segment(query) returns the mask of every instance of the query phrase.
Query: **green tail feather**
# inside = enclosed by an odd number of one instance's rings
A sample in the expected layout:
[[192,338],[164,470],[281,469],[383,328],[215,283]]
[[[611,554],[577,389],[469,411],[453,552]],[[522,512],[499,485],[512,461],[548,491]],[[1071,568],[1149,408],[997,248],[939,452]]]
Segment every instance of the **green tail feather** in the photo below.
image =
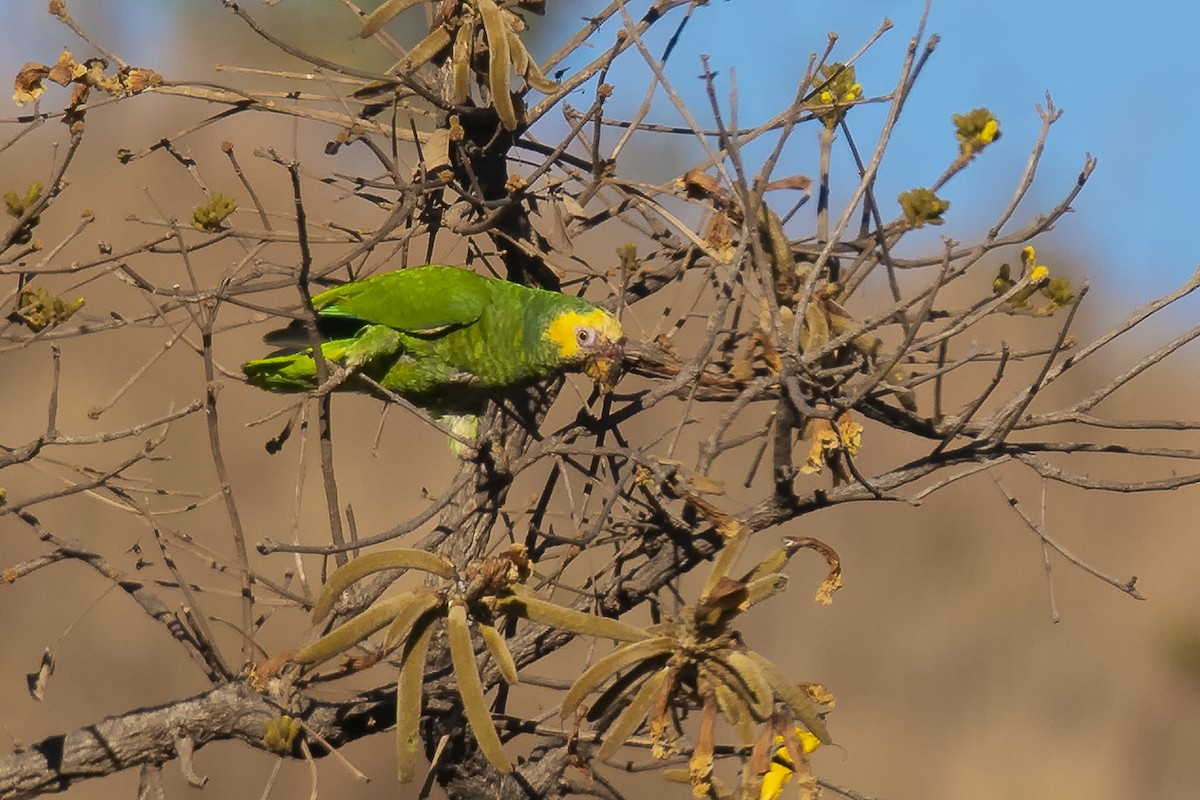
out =
[[[321,349],[327,364],[337,364],[352,370],[368,367],[365,373],[377,378],[382,376],[382,372],[368,368],[372,363],[379,364],[401,352],[402,344],[399,332],[382,325],[369,325],[361,328],[354,337],[330,340],[322,343]],[[272,391],[287,392],[311,390],[317,388],[316,367],[311,348],[298,352],[279,351],[266,358],[251,361],[243,364],[243,370],[253,385]]]
[[306,391],[316,388],[314,360],[306,353],[292,353],[254,360],[243,364],[242,369],[250,384],[266,390],[276,392],[299,392]]
[[[298,352],[278,352],[269,356],[244,363],[241,367],[251,385],[273,392],[303,392],[317,389],[316,366],[310,350]],[[353,339],[326,341],[322,346],[322,352],[327,362],[331,364],[340,362]]]

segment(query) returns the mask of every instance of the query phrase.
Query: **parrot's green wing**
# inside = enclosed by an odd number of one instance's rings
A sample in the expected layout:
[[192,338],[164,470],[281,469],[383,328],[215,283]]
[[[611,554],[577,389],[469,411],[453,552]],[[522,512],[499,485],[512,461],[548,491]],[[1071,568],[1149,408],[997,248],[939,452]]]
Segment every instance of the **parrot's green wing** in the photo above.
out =
[[480,318],[491,299],[486,279],[470,271],[452,267],[433,265],[388,272],[334,287],[313,298],[313,305],[320,316],[353,319],[410,333],[434,333],[450,328],[460,328],[472,324]]

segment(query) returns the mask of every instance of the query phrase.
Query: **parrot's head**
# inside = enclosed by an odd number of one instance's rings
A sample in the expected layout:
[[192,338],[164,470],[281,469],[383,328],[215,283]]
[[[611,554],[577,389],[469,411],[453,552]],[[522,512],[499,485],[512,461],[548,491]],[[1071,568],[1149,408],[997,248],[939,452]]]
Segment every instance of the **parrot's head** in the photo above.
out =
[[563,364],[579,367],[606,392],[611,392],[621,375],[623,367],[625,337],[621,325],[613,314],[599,307],[563,311],[555,316],[549,325],[546,336],[557,348],[557,355]]

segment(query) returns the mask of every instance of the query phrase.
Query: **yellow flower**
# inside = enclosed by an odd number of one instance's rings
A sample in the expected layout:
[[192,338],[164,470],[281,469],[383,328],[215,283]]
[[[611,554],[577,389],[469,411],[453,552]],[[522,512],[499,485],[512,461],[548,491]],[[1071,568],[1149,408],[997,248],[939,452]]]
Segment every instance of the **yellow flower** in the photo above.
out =
[[986,144],[993,142],[999,133],[999,129],[998,120],[993,118],[988,121],[978,136],[978,140]]
[[1026,268],[1029,272],[1029,279],[1033,284],[1049,276],[1050,271],[1047,266],[1037,264],[1035,249],[1031,246],[1026,246],[1022,251],[1022,260]]
[[831,63],[820,68],[818,78],[824,85],[816,94],[816,99],[822,106],[834,106],[830,110],[818,112],[817,116],[823,121],[828,129],[832,130],[843,118],[847,110],[841,104],[852,103],[862,97],[863,87],[856,79],[854,66],[840,63]]
[[769,771],[764,775],[762,784],[760,797],[764,800],[776,800],[781,796],[783,789],[790,780],[794,771],[772,760]]
[[[779,747],[770,765],[768,772],[764,775],[760,796],[761,800],[777,800],[781,795],[784,787],[790,782],[795,771],[795,765],[787,749],[783,745],[783,736],[775,736],[775,742]],[[797,727],[795,732],[800,742],[805,754],[810,754],[820,746],[821,742],[817,737],[807,730]]]
[[977,108],[966,114],[956,114],[951,116],[955,127],[955,133],[960,149],[960,157],[971,158],[1001,136],[998,119],[986,108]]
[[[1054,313],[1056,309],[1070,302],[1074,297],[1074,291],[1069,279],[1062,277],[1052,277],[1048,267],[1038,263],[1035,249],[1031,246],[1027,246],[1021,250],[1021,258],[1024,270],[1029,280],[1029,285],[1009,298],[1006,302],[1012,309],[1022,311],[1031,311],[1040,316],[1047,316]],[[1017,283],[1011,278],[1009,265],[1005,264],[1000,267],[996,277],[993,281],[993,293],[1002,294],[1013,288]],[[1050,304],[1035,309],[1029,300],[1039,293],[1048,300]]]

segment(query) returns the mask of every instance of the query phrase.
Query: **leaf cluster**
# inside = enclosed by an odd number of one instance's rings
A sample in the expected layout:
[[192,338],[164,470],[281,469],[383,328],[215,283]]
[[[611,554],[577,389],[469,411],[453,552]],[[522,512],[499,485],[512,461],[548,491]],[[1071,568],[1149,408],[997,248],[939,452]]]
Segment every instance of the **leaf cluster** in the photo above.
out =
[[[1008,311],[1016,313],[1024,312],[1040,316],[1050,316],[1058,309],[1069,304],[1075,298],[1076,292],[1069,278],[1062,276],[1051,277],[1050,269],[1044,265],[1037,264],[1036,253],[1031,245],[1022,250],[1022,277],[1027,282],[1022,286],[1018,286],[1018,281],[1012,277],[1012,268],[1007,262],[1000,265],[993,281],[993,294],[1006,296],[1005,302]],[[1039,293],[1047,302],[1044,306],[1035,306],[1032,299]]]
[[502,773],[513,769],[502,749],[485,698],[485,693],[472,639],[480,639],[506,683],[518,683],[517,667],[501,632],[508,618],[521,618],[576,633],[627,640],[643,638],[641,631],[620,621],[583,613],[542,600],[523,584],[531,573],[531,565],[523,547],[513,547],[503,554],[471,563],[460,576],[449,559],[423,550],[401,549],[382,551],[354,559],[331,574],[313,609],[314,623],[329,616],[341,594],[366,576],[379,572],[416,569],[446,581],[442,588],[434,589],[423,586],[377,602],[340,624],[290,658],[295,663],[313,667],[362,643],[386,626],[381,649],[367,659],[348,662],[347,669],[358,670],[375,663],[387,654],[399,649],[399,676],[397,682],[397,743],[399,779],[404,783],[413,779],[427,655],[437,622],[446,628],[450,657],[465,716],[485,757]]
[[847,106],[863,97],[863,87],[857,80],[855,66],[837,62],[833,62],[820,67],[818,74],[820,80],[810,104],[818,110],[818,117],[829,131],[833,129],[845,118]]
[[16,308],[10,316],[10,320],[19,321],[35,332],[58,325],[68,320],[86,304],[85,297],[78,297],[72,300],[65,300],[45,288],[26,285],[19,290]]
[[[647,627],[642,638],[620,646],[590,666],[571,687],[563,702],[563,716],[576,715],[605,727],[603,740],[593,757],[602,761],[611,758],[646,722],[654,758],[663,759],[677,750],[681,734],[680,721],[695,710],[701,723],[689,758],[689,778],[696,796],[706,796],[714,785],[713,765],[718,711],[733,727],[741,747],[755,749],[742,775],[748,796],[757,796],[772,741],[782,731],[789,742],[797,736],[794,719],[819,742],[831,742],[821,715],[809,695],[768,658],[748,647],[730,623],[751,607],[785,590],[788,578],[781,570],[801,547],[813,547],[826,553],[831,563],[830,587],[836,586],[836,555],[826,546],[814,540],[785,539],[783,545],[735,580],[727,574],[744,546],[748,534],[740,530],[728,540],[714,562],[704,590],[696,604],[683,609],[678,619]],[[582,706],[585,698],[600,690],[599,696],[587,707]]]
[[[505,129],[515,131],[520,123],[520,115],[510,90],[510,81],[514,73],[536,90],[546,93],[557,91],[560,84],[546,77],[526,48],[519,34],[527,29],[524,19],[514,8],[542,13],[544,3],[525,0],[505,3],[494,0],[454,0],[440,5],[431,33],[413,48],[397,66],[399,73],[410,73],[427,63],[440,64],[449,59],[452,82],[451,99],[456,106],[469,103],[472,77],[488,88],[491,103]],[[365,38],[379,32],[383,25],[403,11],[418,4],[422,0],[388,0],[366,18],[360,35]]]
[[39,202],[42,198],[43,186],[42,181],[34,181],[22,196],[14,191],[6,192],[4,196],[5,209],[8,215],[17,218],[19,227],[9,235],[11,242],[17,244],[27,244],[32,240],[33,230],[40,222],[40,214],[36,213]]

